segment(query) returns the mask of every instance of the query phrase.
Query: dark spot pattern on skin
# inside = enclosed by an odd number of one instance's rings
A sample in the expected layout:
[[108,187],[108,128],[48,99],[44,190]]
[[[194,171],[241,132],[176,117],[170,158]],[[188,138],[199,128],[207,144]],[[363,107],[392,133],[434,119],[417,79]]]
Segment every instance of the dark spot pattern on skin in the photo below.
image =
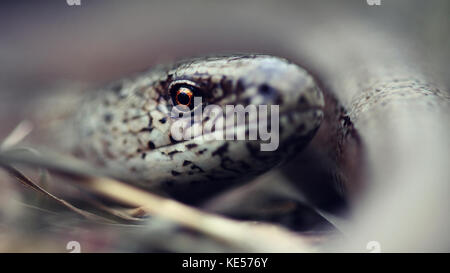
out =
[[224,91],[224,93],[229,93],[231,92],[233,87],[233,83],[232,81],[225,78],[222,78],[221,82],[221,86]]
[[168,154],[171,158],[172,159],[173,159],[173,155],[181,152],[177,150],[175,150],[168,153]]
[[172,137],[172,136],[171,134],[169,137],[169,138],[172,144],[175,144],[181,142],[176,140]]
[[301,104],[302,105],[306,103],[306,100],[304,96],[300,96],[298,100],[298,104]]
[[103,120],[107,123],[111,123],[113,119],[114,116],[110,113],[106,113],[103,118],[105,119]]
[[221,167],[225,170],[231,171],[237,173],[242,173],[238,170],[236,170],[230,167],[231,166],[232,166],[234,162],[230,157],[226,156],[228,149],[229,143],[225,143],[212,153],[212,156],[218,155],[221,159]]
[[262,84],[259,88],[258,90],[260,94],[264,95],[268,95],[273,93],[273,88],[272,88],[266,84]]
[[194,143],[192,144],[187,144],[186,147],[187,149],[191,149],[197,147],[198,145]]
[[155,144],[151,141],[149,141],[148,144],[148,148],[151,149],[155,149]]
[[206,147],[205,149],[198,151],[198,154],[202,154],[207,151]]
[[242,79],[240,79],[237,81],[236,88],[236,92],[238,99],[243,92],[244,94],[245,88],[245,86]]
[[151,127],[146,127],[144,128],[143,128],[139,131],[142,132],[152,132],[153,128]]
[[196,165],[192,165],[191,168],[193,170],[197,169],[199,172],[204,173],[204,170],[198,166]]
[[165,116],[164,118],[162,118],[158,121],[162,124],[165,124],[167,120],[167,119]]
[[243,173],[239,170],[237,170],[230,167],[233,166],[234,161],[230,158],[227,156],[221,158],[221,167],[225,170],[226,170],[237,173]]
[[226,152],[228,151],[228,147],[229,143],[226,143],[224,144],[217,149],[217,150],[212,153],[212,156],[219,155],[221,157],[223,157]]
[[179,176],[181,173],[173,170],[171,172],[173,176]]
[[151,128],[152,128],[153,118],[150,114],[148,114],[149,120],[148,127]]
[[159,98],[163,98],[167,100],[171,97],[169,95],[167,91],[167,90],[169,83],[167,80],[165,81],[160,81],[159,84],[154,87],[154,91],[157,93]]
[[147,154],[146,153],[142,153],[141,158],[144,159],[145,159]]
[[227,79],[226,77],[222,77],[219,83],[213,82],[210,76],[207,78],[202,78],[201,81],[202,90],[204,90],[203,94],[203,98],[206,104],[215,104],[221,101],[226,97],[228,96],[229,92],[232,92],[232,81]]
[[275,102],[275,104],[279,105],[283,104],[283,97],[279,95],[277,95]]
[[123,84],[120,82],[115,84],[111,87],[111,89],[114,93],[119,94],[119,93],[122,89],[123,88]]
[[188,166],[186,165],[192,164],[192,162],[187,160],[184,160],[183,165],[184,166]]

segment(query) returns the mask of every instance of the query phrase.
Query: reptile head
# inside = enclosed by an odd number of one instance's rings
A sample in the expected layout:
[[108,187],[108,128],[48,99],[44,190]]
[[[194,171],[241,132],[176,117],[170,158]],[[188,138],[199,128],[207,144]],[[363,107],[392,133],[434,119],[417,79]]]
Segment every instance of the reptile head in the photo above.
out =
[[[78,119],[82,141],[80,145],[86,157],[91,158],[114,171],[119,176],[148,187],[164,185],[171,188],[180,185],[205,185],[201,182],[233,181],[246,179],[266,171],[298,151],[308,143],[319,126],[322,118],[323,97],[313,78],[302,68],[281,58],[263,55],[237,55],[233,56],[201,58],[180,62],[169,67],[159,67],[109,86],[86,103]],[[239,119],[242,114],[248,118]]]

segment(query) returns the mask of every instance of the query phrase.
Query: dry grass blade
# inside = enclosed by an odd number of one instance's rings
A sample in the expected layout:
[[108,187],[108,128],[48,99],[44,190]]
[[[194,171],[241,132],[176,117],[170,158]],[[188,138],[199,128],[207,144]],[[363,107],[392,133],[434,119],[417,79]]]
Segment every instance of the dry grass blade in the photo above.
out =
[[5,149],[13,146],[21,141],[32,131],[33,127],[32,123],[28,121],[24,120],[24,121],[20,122],[6,138],[2,141],[0,145],[0,149]]
[[[95,220],[103,220],[109,221],[98,216],[88,212],[80,209],[74,206],[68,202],[52,194],[44,189],[34,182],[20,171],[13,167],[7,164],[0,165],[4,169],[10,174],[15,177],[24,185],[44,195],[53,200],[72,211],[88,219]],[[4,150],[9,148],[19,143],[32,131],[33,127],[32,123],[28,121],[24,120],[18,124],[6,138],[1,142],[0,146],[0,150]],[[32,149],[24,148],[22,150],[37,154],[39,153]],[[45,177],[45,171],[40,174]]]
[[74,158],[68,158],[57,155],[43,154],[39,157],[32,155],[21,156],[20,154],[5,151],[0,153],[0,164],[19,163],[45,168],[64,174],[77,175],[86,179],[79,179],[78,185],[84,189],[136,207],[143,207],[150,215],[160,217],[197,231],[232,247],[238,251],[261,252],[310,252],[315,250],[311,243],[306,238],[279,226],[267,224],[255,224],[233,220],[203,212],[170,199],[164,198],[100,174],[99,171]]
[[312,251],[312,249],[304,238],[296,234],[278,226],[266,224],[254,224],[237,221],[206,213],[172,200],[161,197],[141,190],[118,181],[106,178],[98,178],[84,181],[84,185],[90,190],[104,195],[121,202],[136,206],[142,206],[151,215],[162,217],[205,234],[225,243],[230,244],[237,249],[244,251],[270,251],[297,252]]
[[78,208],[74,206],[68,202],[54,195],[42,188],[21,172],[15,168],[7,165],[1,165],[6,171],[18,179],[21,183],[46,196],[53,200],[72,211],[88,219],[97,221],[101,221],[112,222],[109,220],[101,217],[91,213]]
[[129,212],[126,209],[122,210],[115,209],[105,205],[100,202],[95,200],[96,199],[90,199],[87,201],[97,208],[111,215],[127,222],[135,222],[137,223],[147,221],[144,219],[142,219],[142,215],[137,215]]

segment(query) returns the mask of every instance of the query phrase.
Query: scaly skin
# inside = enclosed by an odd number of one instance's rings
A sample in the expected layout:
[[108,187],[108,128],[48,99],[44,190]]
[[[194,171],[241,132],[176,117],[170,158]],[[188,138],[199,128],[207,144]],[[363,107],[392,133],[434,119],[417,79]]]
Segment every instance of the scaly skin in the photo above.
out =
[[[187,185],[190,191],[203,188],[206,181],[213,188],[219,189],[221,181],[227,185],[248,179],[264,172],[296,153],[309,142],[319,126],[322,119],[324,102],[322,94],[314,80],[304,69],[283,59],[262,55],[236,55],[193,59],[165,67],[158,67],[133,77],[121,80],[95,93],[82,102],[74,123],[74,148],[78,150],[82,157],[95,162],[98,166],[110,169],[116,175],[146,188],[154,189],[162,186],[168,189],[183,190]],[[227,105],[279,105],[280,119],[280,146],[274,151],[260,151],[261,141],[247,140],[206,140],[197,138],[179,142],[172,137],[170,129],[176,118],[171,118],[170,111],[174,104],[168,89],[173,82],[189,80],[200,88],[204,104]],[[205,126],[209,120],[204,119],[191,126]]]

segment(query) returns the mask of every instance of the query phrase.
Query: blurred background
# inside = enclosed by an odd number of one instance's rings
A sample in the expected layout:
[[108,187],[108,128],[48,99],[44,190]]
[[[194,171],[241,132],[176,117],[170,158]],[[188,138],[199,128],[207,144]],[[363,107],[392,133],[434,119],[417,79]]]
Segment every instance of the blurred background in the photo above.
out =
[[[82,0],[80,6],[69,6],[65,0],[35,1],[2,1],[0,12],[0,84],[2,100],[10,99],[11,94],[21,101],[20,94],[30,95],[47,86],[63,81],[80,81],[95,84],[109,81],[130,73],[145,69],[156,63],[171,61],[180,57],[227,52],[258,52],[298,59],[297,51],[288,41],[293,38],[307,41],[323,35],[326,41],[327,29],[333,29],[335,24],[350,28],[358,25],[345,25],[348,18],[374,32],[381,30],[393,32],[421,49],[421,53],[442,67],[446,66],[449,57],[448,48],[449,3],[445,1],[417,1],[405,0],[381,1],[381,6],[369,6],[365,0],[331,1],[154,1],[130,1],[126,3],[120,1]],[[448,80],[448,69],[442,69],[443,77]],[[337,43],[336,37],[329,37],[328,43]]]

